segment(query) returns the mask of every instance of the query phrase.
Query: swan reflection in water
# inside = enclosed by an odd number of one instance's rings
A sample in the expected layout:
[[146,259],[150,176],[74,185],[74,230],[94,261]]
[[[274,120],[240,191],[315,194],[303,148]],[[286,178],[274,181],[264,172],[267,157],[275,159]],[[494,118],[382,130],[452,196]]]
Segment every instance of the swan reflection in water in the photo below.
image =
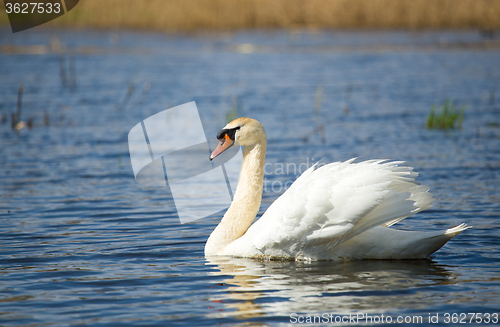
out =
[[402,309],[423,309],[432,306],[433,300],[431,291],[433,286],[454,284],[458,276],[430,260],[370,260],[341,263],[329,261],[267,261],[243,258],[221,257],[210,257],[206,264],[213,267],[211,275],[224,277],[224,281],[213,286],[213,291],[210,295],[210,301],[224,303],[225,310],[212,312],[215,317],[234,317],[240,319],[256,318],[267,315],[289,317],[291,313],[321,314],[326,313],[341,315],[361,312],[375,314],[380,314]]

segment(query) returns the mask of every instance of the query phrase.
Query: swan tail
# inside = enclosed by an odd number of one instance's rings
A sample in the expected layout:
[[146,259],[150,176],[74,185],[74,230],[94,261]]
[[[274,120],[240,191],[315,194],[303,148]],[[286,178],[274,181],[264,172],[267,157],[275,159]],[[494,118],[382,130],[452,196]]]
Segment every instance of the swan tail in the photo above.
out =
[[451,238],[470,228],[472,228],[472,226],[470,226],[464,223],[461,224],[452,228],[448,229],[445,231],[445,235],[449,236],[451,240]]
[[464,223],[457,226],[449,229],[436,235],[433,235],[429,233],[425,233],[424,235],[431,235],[422,239],[420,243],[416,242],[415,246],[422,246],[421,253],[428,257],[439,249],[455,236],[459,234],[463,231],[471,227]]
[[435,232],[407,231],[399,230],[382,226],[378,226],[354,237],[336,247],[332,252],[332,258],[340,258],[345,260],[360,259],[422,259],[427,258],[432,254],[438,250],[452,238],[471,227],[465,224],[462,224],[444,231]]

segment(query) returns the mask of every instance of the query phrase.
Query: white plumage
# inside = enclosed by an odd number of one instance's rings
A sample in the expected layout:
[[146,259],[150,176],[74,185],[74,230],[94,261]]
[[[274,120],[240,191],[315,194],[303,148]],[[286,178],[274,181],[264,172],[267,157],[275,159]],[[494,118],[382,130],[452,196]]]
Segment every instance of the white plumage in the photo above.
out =
[[[389,227],[401,220],[431,206],[433,199],[426,186],[420,185],[415,181],[417,175],[412,168],[399,161],[375,160],[354,163],[354,159],[344,162],[332,163],[318,168],[312,167],[303,173],[269,208],[260,219],[250,226],[256,216],[255,201],[259,204],[262,190],[262,177],[256,166],[263,167],[266,144],[264,133],[263,140],[256,141],[255,133],[249,133],[254,129],[264,131],[255,120],[244,118],[232,122],[226,126],[225,130],[238,127],[234,137],[236,142],[245,145],[244,157],[238,186],[233,203],[221,222],[208,241],[205,251],[207,255],[228,255],[232,256],[314,260],[389,259],[424,258],[436,251],[450,239],[469,227],[464,224],[442,232],[418,232],[397,230]],[[252,144],[245,143],[245,133],[253,135]],[[256,151],[254,144],[260,145]]]

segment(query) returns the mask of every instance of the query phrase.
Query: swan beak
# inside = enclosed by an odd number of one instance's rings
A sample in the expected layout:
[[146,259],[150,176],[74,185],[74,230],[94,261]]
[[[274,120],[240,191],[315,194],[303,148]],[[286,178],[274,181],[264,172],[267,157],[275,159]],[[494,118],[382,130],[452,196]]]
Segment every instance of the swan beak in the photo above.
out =
[[234,142],[230,139],[228,135],[226,134],[220,141],[218,145],[214,151],[212,153],[209,158],[210,160],[211,161],[219,155],[234,145]]

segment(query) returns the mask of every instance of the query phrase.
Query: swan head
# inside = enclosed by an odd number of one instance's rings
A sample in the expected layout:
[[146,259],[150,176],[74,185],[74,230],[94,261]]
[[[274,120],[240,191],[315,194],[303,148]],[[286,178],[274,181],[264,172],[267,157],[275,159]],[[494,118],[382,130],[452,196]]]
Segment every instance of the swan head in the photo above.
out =
[[266,136],[263,125],[259,121],[249,118],[243,117],[234,120],[226,125],[217,135],[219,142],[217,147],[210,156],[210,160],[212,160],[219,155],[236,144],[238,145],[247,146],[256,144],[266,140]]

